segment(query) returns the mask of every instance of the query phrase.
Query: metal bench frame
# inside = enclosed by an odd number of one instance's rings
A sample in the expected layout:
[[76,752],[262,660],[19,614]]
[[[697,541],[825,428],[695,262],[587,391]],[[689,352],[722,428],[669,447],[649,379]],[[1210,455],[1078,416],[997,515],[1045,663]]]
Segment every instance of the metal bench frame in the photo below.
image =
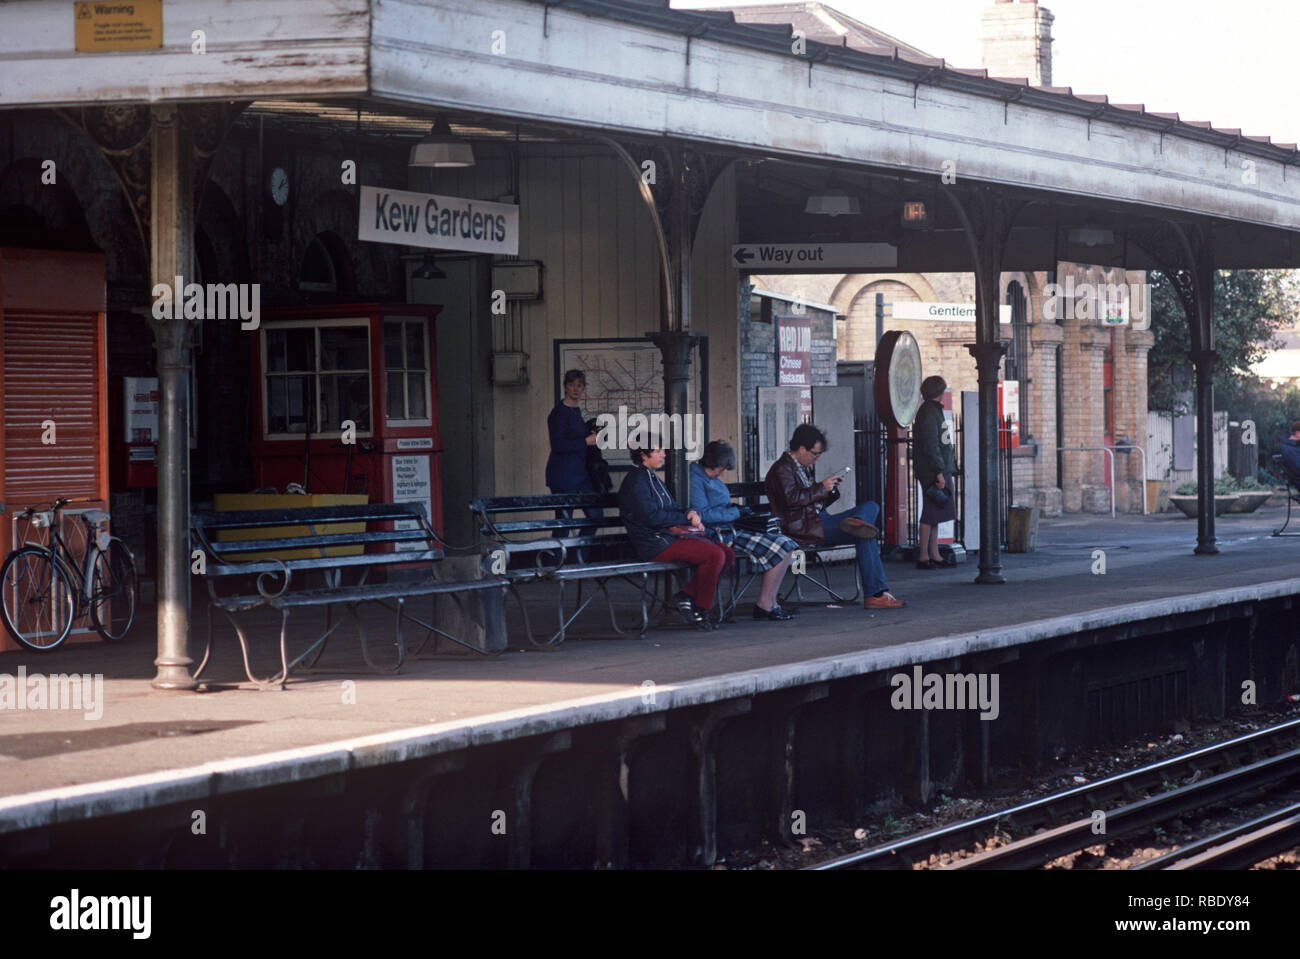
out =
[[[209,594],[206,649],[194,677],[199,678],[210,660],[213,636],[213,610],[222,610],[239,639],[246,677],[259,689],[284,688],[294,667],[312,668],[319,659],[329,638],[349,618],[356,624],[364,660],[375,671],[397,673],[407,656],[401,627],[408,620],[427,631],[415,653],[419,653],[435,633],[481,655],[491,655],[436,626],[432,611],[428,622],[409,613],[406,602],[414,597],[450,595],[463,612],[462,594],[483,589],[509,589],[509,582],[494,577],[466,582],[440,582],[432,579],[368,584],[367,579],[373,570],[426,565],[430,576],[446,545],[431,527],[423,503],[403,503],[194,513],[190,521],[194,538],[205,554],[204,578]],[[249,658],[250,640],[238,615],[264,606],[280,612],[280,671],[266,680],[254,676]],[[394,661],[380,664],[371,656],[370,641],[358,607],[371,602],[395,613]],[[288,654],[288,619],[293,608],[325,606],[327,628],[291,661]],[[224,531],[257,530],[290,526],[307,526],[311,534],[223,541],[216,535]],[[305,549],[317,552],[315,557],[239,560],[240,555]],[[291,591],[295,573],[323,572],[325,587]],[[229,580],[246,582],[253,576],[256,594],[245,590],[222,596],[217,584]],[[364,551],[358,555],[321,556],[325,548],[358,546]],[[362,531],[318,533],[318,528],[343,523],[363,525]],[[420,543],[418,550],[369,552],[373,548],[404,543]],[[371,523],[395,523],[414,520],[414,529],[369,529]],[[344,584],[344,571],[352,568],[361,571],[357,583]],[[334,620],[333,606],[342,606],[346,615]]]
[[[549,649],[564,642],[570,625],[601,595],[605,599],[612,628],[619,637],[634,634],[643,640],[656,613],[665,614],[670,610],[664,596],[667,591],[654,588],[658,577],[692,569],[684,562],[659,562],[630,559],[590,562],[582,555],[593,550],[630,552],[630,540],[625,533],[600,532],[609,528],[622,529],[616,493],[577,493],[477,498],[470,505],[486,541],[484,567],[491,569],[493,551],[502,550],[508,559],[529,557],[534,565],[497,572],[512,583],[545,582],[556,584],[557,629],[543,640],[536,638],[525,613],[525,627],[530,644]],[[618,578],[638,588],[640,620],[627,628],[619,623],[609,583]],[[500,515],[598,508],[607,511],[604,517],[545,518],[500,520]],[[566,584],[578,583],[574,611],[566,613]],[[562,533],[577,530],[580,535],[555,535],[526,538],[529,533]],[[589,582],[594,588],[584,600],[584,588]]]
[[[824,592],[831,601],[839,603],[855,603],[862,596],[862,588],[855,564],[854,589],[852,596],[843,596],[830,585],[830,563],[823,554],[846,548],[848,544],[836,544],[816,545],[799,543],[806,557],[813,560],[818,574],[791,572],[795,580],[778,599],[779,605],[812,605],[813,601],[805,600],[803,592],[804,582]],[[764,515],[763,507],[768,507],[765,484],[761,482],[727,484],[728,492],[758,513]],[[732,592],[728,614],[731,615],[743,594],[760,574],[751,568],[748,579],[740,586],[740,566],[739,557],[744,554],[738,553],[738,560],[733,568],[732,579]],[[791,596],[797,596],[797,603],[791,601]]]
[[1293,506],[1300,506],[1300,488],[1282,464],[1282,457],[1276,453],[1272,458],[1286,484],[1287,504],[1287,512],[1285,520],[1281,527],[1273,531],[1272,536],[1300,536],[1300,530],[1285,532],[1292,519]]

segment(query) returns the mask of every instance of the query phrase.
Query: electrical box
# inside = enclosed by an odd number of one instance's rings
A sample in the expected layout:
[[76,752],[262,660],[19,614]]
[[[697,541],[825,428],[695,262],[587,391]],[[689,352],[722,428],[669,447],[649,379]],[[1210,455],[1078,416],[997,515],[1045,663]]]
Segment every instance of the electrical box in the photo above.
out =
[[521,352],[501,352],[492,354],[492,382],[498,386],[528,386],[528,354]]

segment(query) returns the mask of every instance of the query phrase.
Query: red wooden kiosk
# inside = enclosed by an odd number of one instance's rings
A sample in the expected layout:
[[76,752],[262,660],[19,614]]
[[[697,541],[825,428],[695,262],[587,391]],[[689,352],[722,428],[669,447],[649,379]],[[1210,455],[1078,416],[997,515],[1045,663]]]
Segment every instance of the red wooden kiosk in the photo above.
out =
[[440,306],[371,303],[264,311],[258,332],[252,336],[253,400],[252,453],[255,486],[284,492],[290,484],[299,484],[309,494],[365,494],[371,503],[424,502],[435,529],[442,533],[440,462],[442,444],[438,428],[434,321]]

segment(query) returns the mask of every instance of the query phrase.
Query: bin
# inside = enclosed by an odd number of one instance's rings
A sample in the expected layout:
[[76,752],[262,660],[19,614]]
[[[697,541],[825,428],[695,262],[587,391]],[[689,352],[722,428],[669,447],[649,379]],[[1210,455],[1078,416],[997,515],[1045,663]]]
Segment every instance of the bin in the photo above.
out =
[[1036,507],[1011,507],[1009,511],[1007,553],[1024,553],[1034,551],[1040,510]]

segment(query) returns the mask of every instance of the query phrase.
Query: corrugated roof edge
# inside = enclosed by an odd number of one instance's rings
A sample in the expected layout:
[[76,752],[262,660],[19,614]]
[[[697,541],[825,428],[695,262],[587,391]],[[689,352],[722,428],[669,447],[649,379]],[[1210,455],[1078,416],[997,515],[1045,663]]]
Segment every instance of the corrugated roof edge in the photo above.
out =
[[[1070,87],[1025,87],[1017,80],[983,77],[968,69],[948,67],[943,59],[919,61],[910,56],[877,54],[842,46],[830,46],[809,39],[809,60],[920,83],[931,84],[1000,100],[1016,100],[1027,105],[1134,128],[1172,132],[1192,140],[1286,163],[1300,162],[1300,149],[1294,144],[1277,144],[1267,137],[1240,137],[1239,132],[1225,133],[1206,121],[1180,121],[1179,115],[1146,111],[1144,105],[1117,105],[1105,103],[1099,112],[1097,95],[1075,95]],[[670,9],[667,0],[588,0],[531,0],[533,2],[699,38],[704,37],[748,48],[790,55],[790,26],[737,23],[731,13]]]

